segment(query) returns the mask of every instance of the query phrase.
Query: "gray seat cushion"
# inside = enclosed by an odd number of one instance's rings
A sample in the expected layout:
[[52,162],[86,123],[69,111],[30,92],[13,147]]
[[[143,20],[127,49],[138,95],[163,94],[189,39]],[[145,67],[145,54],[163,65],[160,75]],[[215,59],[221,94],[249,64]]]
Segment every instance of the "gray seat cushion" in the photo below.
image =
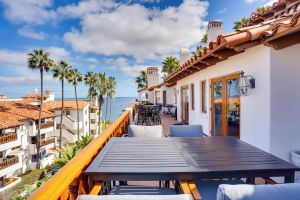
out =
[[163,137],[163,127],[161,125],[151,126],[144,126],[134,125],[130,125],[128,129],[128,137]]
[[245,183],[241,180],[198,180],[196,181],[195,182],[196,186],[200,194],[201,194],[202,200],[216,200],[217,193],[219,185],[224,184],[230,184],[232,185],[241,184]]
[[98,196],[94,195],[81,195],[76,199],[79,200],[193,200],[192,196],[187,194],[183,194],[179,195],[102,195]]
[[110,194],[117,195],[175,195],[176,193],[176,191],[174,189],[170,188],[152,187],[142,186],[137,186],[132,185],[128,186],[117,186],[113,187],[110,193]]
[[203,137],[204,135],[202,125],[179,125],[181,126],[175,125],[171,125],[170,128],[170,137]]
[[300,198],[300,184],[298,183],[292,183],[290,184],[286,184],[264,185],[249,185],[245,184],[239,185],[228,185],[226,184],[220,185],[217,194],[217,200],[299,200]]

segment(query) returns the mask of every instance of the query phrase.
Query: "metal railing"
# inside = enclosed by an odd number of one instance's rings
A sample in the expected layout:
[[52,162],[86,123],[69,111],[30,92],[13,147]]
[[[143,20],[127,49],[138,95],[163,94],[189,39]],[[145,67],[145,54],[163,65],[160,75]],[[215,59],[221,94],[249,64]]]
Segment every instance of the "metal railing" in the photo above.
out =
[[0,144],[3,144],[17,140],[17,134],[15,133],[9,133],[7,134],[6,134],[2,136],[0,136]]
[[[42,200],[40,199],[55,200],[59,199],[62,200],[67,200],[65,199],[75,200],[79,194],[89,194],[92,188],[89,188],[88,179],[83,173],[86,167],[92,162],[94,158],[102,149],[111,137],[119,137],[126,133],[130,122],[130,111],[126,111],[116,120],[104,131],[82,150],[70,161],[63,167],[50,179],[37,190],[29,199],[34,200]],[[133,114],[135,109],[133,105],[132,110]]]
[[17,163],[18,163],[19,159],[18,160],[18,156],[11,156],[13,157],[5,158],[1,161],[0,162],[0,168],[1,170],[13,165]]

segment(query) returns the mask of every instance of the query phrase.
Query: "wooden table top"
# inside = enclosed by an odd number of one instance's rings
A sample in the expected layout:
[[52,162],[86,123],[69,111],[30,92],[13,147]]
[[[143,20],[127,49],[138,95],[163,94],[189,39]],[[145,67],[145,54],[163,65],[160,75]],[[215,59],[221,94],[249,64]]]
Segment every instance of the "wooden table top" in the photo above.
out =
[[89,166],[85,172],[86,174],[102,180],[186,180],[212,178],[229,178],[256,177],[261,176],[265,177],[274,176],[293,176],[295,171],[300,169],[295,166],[238,139],[233,137],[217,137],[195,138],[136,138],[124,137],[122,138],[112,138],[109,141]]

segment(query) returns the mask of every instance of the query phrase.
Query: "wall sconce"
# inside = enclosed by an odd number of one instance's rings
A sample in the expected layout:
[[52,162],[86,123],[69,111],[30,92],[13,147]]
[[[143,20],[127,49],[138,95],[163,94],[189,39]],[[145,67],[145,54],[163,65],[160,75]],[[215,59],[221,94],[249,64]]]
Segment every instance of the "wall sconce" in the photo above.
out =
[[248,96],[250,94],[251,90],[255,88],[255,78],[254,80],[253,76],[249,75],[245,75],[244,71],[242,71],[240,72],[239,87],[239,92],[240,96]]

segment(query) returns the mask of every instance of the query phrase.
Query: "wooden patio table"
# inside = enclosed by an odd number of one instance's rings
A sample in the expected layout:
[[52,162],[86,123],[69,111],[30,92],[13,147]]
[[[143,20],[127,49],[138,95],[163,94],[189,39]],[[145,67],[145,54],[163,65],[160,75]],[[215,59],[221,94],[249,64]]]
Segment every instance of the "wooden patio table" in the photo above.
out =
[[236,178],[247,178],[252,179],[256,177],[284,177],[285,183],[289,183],[294,182],[294,177],[295,171],[299,171],[299,168],[289,163],[259,149],[240,140],[234,137],[214,137],[192,138],[136,138],[124,137],[122,138],[111,138],[109,141],[88,167],[85,172],[92,180],[114,181],[141,180],[145,181],[156,180],[184,180],[207,179]]

